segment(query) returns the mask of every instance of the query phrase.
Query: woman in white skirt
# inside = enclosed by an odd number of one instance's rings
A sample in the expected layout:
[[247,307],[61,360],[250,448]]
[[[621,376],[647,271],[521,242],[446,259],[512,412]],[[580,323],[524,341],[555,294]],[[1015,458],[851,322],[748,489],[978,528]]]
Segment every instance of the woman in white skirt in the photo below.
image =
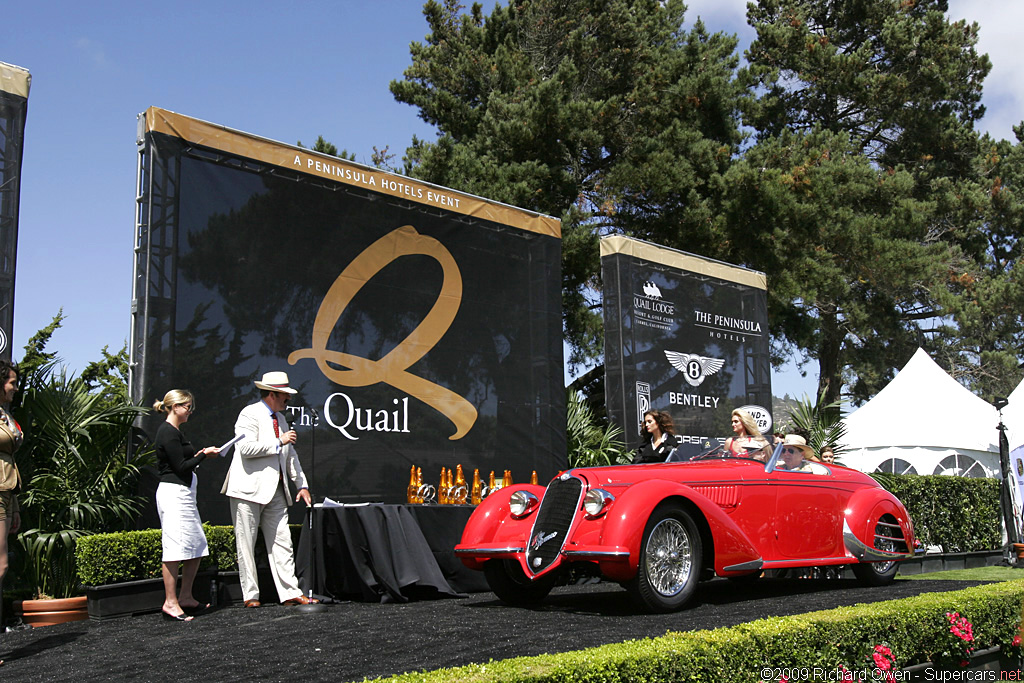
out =
[[[156,494],[156,502],[162,530],[162,572],[165,594],[162,610],[164,618],[188,622],[193,618],[187,612],[208,607],[199,603],[192,595],[192,586],[202,558],[209,554],[206,538],[202,529],[196,502],[197,479],[194,470],[205,458],[219,454],[219,448],[207,447],[197,452],[180,432],[181,425],[187,421],[194,408],[193,395],[188,391],[172,390],[153,405],[154,411],[166,413],[166,421],[159,427],[155,440],[160,479]],[[179,563],[182,570],[180,594],[176,591]]]

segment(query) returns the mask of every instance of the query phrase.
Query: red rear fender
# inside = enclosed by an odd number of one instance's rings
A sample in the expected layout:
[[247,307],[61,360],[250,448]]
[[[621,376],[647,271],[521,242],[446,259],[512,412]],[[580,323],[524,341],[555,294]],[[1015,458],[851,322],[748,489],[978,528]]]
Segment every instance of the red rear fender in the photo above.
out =
[[888,491],[880,488],[864,488],[855,492],[851,497],[844,512],[845,526],[864,544],[870,547],[874,542],[875,526],[878,520],[885,515],[891,515],[899,523],[909,550],[913,552],[914,541],[913,528],[909,515],[900,501]]

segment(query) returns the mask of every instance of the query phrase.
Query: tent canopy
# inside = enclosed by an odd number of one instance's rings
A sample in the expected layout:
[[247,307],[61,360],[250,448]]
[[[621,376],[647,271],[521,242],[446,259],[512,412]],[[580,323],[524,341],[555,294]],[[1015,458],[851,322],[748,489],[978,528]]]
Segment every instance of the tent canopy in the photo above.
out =
[[851,449],[882,447],[933,447],[998,454],[998,411],[990,404],[972,393],[938,366],[924,350],[919,348],[897,376],[871,400],[845,418],[847,428],[846,445]]

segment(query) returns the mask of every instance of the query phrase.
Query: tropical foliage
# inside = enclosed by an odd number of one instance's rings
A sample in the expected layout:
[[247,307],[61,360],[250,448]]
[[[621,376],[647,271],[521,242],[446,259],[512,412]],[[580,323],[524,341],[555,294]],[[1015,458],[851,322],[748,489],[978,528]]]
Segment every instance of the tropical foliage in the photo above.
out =
[[567,430],[568,462],[570,467],[584,467],[631,463],[631,455],[624,443],[620,441],[621,429],[613,425],[600,422],[579,391],[570,390],[568,394],[567,409]]
[[846,430],[845,424],[841,418],[841,401],[826,403],[823,392],[815,403],[806,395],[796,401],[796,406],[790,409],[786,432],[798,434],[806,439],[808,445],[818,454],[826,447],[830,447],[838,460],[841,457]]
[[78,589],[74,558],[75,540],[89,534],[127,529],[142,509],[142,499],[135,493],[140,467],[150,463],[149,452],[136,454],[129,460],[126,454],[133,422],[145,410],[129,404],[102,407],[102,395],[91,393],[83,380],[51,369],[43,372],[25,389],[21,407],[16,414],[26,433],[25,441],[17,455],[20,469],[27,484],[20,498],[22,513],[22,529],[17,538],[26,558],[25,576],[38,593],[54,597],[69,597]]
[[142,509],[143,501],[136,493],[140,468],[152,463],[152,451],[139,450],[129,457],[129,445],[133,432],[133,421],[146,410],[128,403],[124,380],[124,349],[115,356],[103,350],[103,359],[87,367],[88,377],[75,377],[58,368],[59,358],[45,347],[64,318],[59,312],[50,324],[31,337],[19,365],[22,389],[17,395],[13,413],[25,432],[25,441],[15,455],[24,484],[19,495],[22,523],[15,545],[15,555],[10,584],[27,586],[36,596],[67,597],[77,592],[79,583],[75,568],[75,540],[90,534],[128,529]]

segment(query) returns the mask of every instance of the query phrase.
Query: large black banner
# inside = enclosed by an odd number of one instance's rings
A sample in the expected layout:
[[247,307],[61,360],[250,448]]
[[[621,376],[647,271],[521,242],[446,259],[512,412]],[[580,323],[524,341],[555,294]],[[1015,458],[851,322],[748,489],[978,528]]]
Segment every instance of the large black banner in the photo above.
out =
[[681,453],[691,453],[718,444],[731,434],[730,417],[733,408],[744,408],[753,415],[764,432],[771,428],[771,392],[765,275],[761,273],[617,235],[601,240],[605,337],[606,398],[609,415],[630,439],[637,438],[645,410],[668,411],[682,440]]
[[[259,399],[252,381],[271,369],[286,371],[299,394],[290,407],[301,461],[315,495],[342,501],[404,502],[411,465],[422,467],[425,481],[436,484],[442,467],[501,473],[510,468],[516,480],[526,480],[534,469],[545,479],[566,466],[560,295],[560,227],[556,220],[297,148],[256,138],[153,108],[145,113],[140,194],[145,198],[136,275],[133,352],[139,357],[132,382],[134,398],[151,402],[172,387],[193,391],[198,409],[183,431],[197,447],[227,441],[240,408]],[[218,493],[228,462],[212,459],[201,466],[199,497],[203,519],[226,518],[227,501]]]
[[19,216],[21,173],[24,143],[24,135],[31,78],[29,72],[19,67],[0,62],[0,358],[10,360],[13,334],[14,293]]

